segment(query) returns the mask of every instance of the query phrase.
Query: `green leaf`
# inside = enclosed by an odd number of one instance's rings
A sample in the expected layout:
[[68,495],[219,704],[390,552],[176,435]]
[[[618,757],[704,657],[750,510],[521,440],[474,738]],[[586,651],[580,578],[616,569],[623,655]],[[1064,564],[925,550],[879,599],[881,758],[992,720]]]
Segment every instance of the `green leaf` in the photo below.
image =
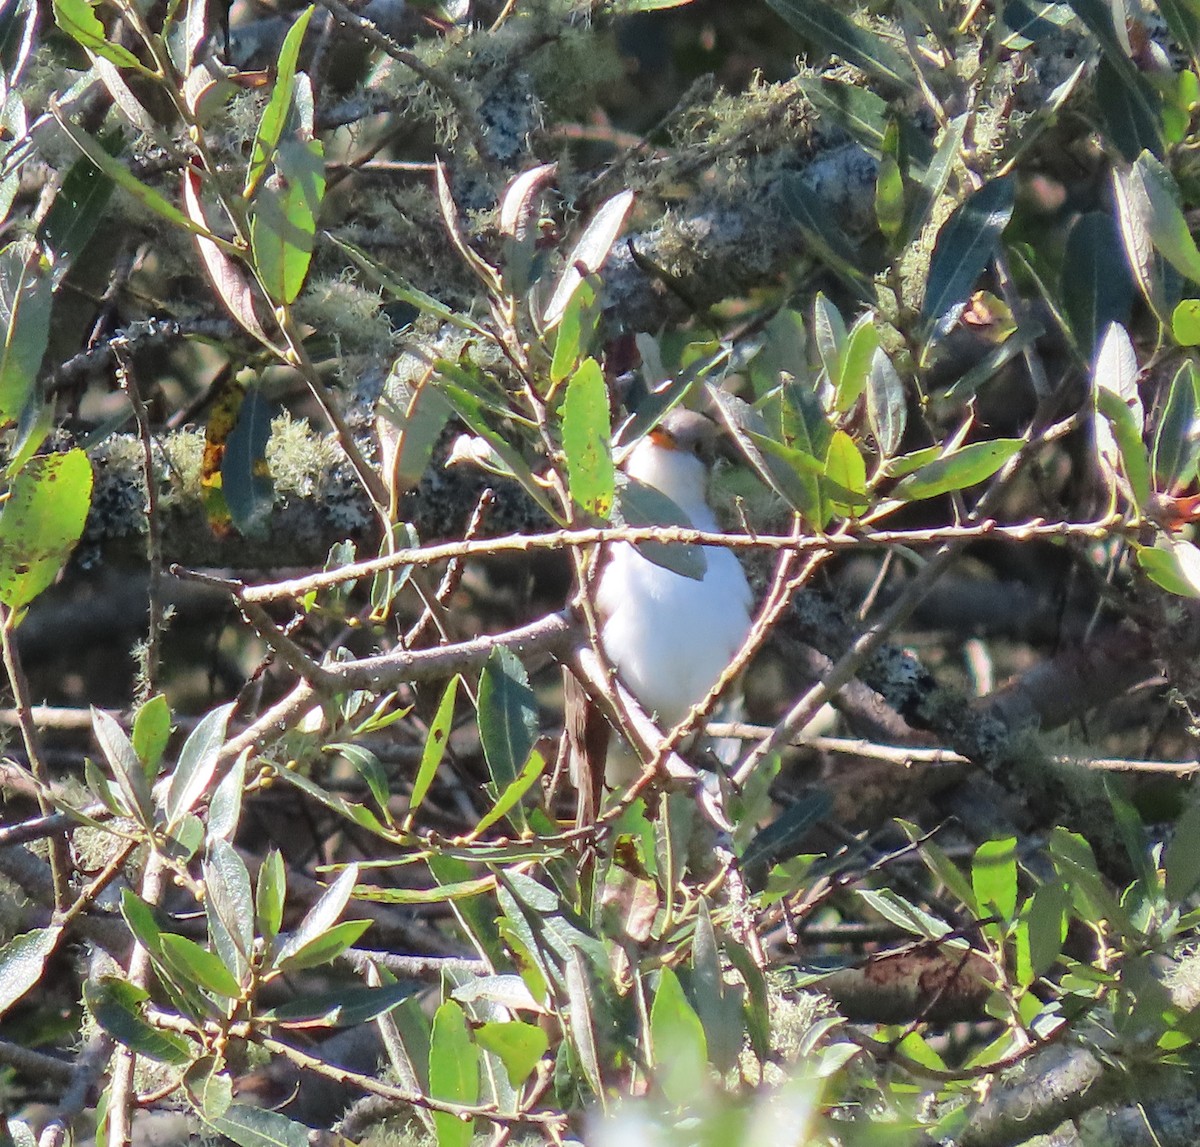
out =
[[1111,214],[1097,211],[1084,214],[1077,218],[1068,233],[1062,268],[1061,292],[1062,306],[1080,353],[1090,364],[1102,333],[1113,323],[1126,323],[1129,317],[1134,287],[1122,248],[1118,229]]
[[1149,460],[1143,441],[1144,413],[1137,386],[1138,366],[1132,343],[1123,328],[1114,323],[1104,335],[1097,356],[1093,379],[1093,391],[1096,411],[1104,417],[1095,419],[1095,440],[1102,468],[1111,473],[1124,472],[1136,505],[1143,506],[1148,502],[1150,485]]
[[1151,456],[1151,468],[1155,481],[1155,488],[1161,491],[1170,492],[1187,487],[1195,476],[1200,453],[1200,444],[1195,434],[1199,402],[1200,380],[1192,360],[1186,360],[1174,376],[1156,426]]
[[390,797],[387,773],[378,756],[370,750],[360,745],[345,743],[331,743],[324,747],[329,752],[335,752],[345,760],[352,764],[356,771],[366,784],[385,819],[390,819],[389,801]]
[[855,21],[823,0],[767,0],[769,6],[779,13],[790,26],[802,36],[877,78],[894,84],[906,91],[915,91],[915,79],[911,64],[894,48],[860,21]]
[[215,1118],[206,1118],[206,1122],[217,1132],[242,1147],[309,1147],[312,1132],[308,1126],[298,1123],[275,1111],[269,1109],[236,1103],[231,1103],[223,1115]]
[[601,367],[595,359],[587,358],[570,378],[562,408],[562,443],[567,465],[569,489],[574,502],[585,514],[607,521],[612,512],[615,490],[615,470],[610,446],[611,424],[608,391]]
[[153,822],[151,789],[144,768],[127,736],[115,719],[93,706],[91,712],[94,735],[111,769],[127,807],[127,814],[133,816],[144,828],[150,828]]
[[214,1055],[205,1057],[192,1063],[184,1074],[183,1083],[189,1101],[203,1117],[210,1120],[224,1116],[232,1103],[232,1080],[222,1057]]
[[581,356],[588,353],[601,313],[597,292],[586,279],[580,286],[565,311],[556,333],[553,356],[550,368],[550,380],[555,386],[574,372]]
[[182,1066],[191,1062],[194,1057],[193,1045],[181,1036],[153,1028],[141,1015],[141,1006],[148,997],[148,993],[115,976],[85,981],[84,995],[87,1006],[100,1026],[117,1041],[134,1052],[169,1065]]
[[885,155],[881,162],[876,180],[875,201],[875,215],[881,232],[889,242],[894,242],[902,230],[905,216],[904,183],[899,163],[893,155]]
[[120,67],[131,67],[143,70],[137,58],[127,49],[110,41],[101,22],[87,0],[54,0],[53,9],[56,24],[68,35],[86,49]]
[[742,1049],[745,1025],[742,1018],[743,989],[742,985],[726,985],[719,948],[706,900],[701,898],[692,947],[693,978],[691,996],[704,1031],[708,1057],[718,1072],[724,1073],[735,1069]]
[[167,746],[172,727],[172,717],[169,705],[164,695],[158,694],[140,706],[135,717],[132,730],[132,746],[145,768],[148,778],[157,775],[158,767]]
[[210,838],[232,840],[239,825],[245,788],[247,764],[252,750],[248,747],[243,750],[215,789],[210,803],[207,825],[207,833]]
[[1200,299],[1190,298],[1181,301],[1176,307],[1172,315],[1171,324],[1172,336],[1179,345],[1187,347],[1200,345]]
[[499,793],[511,785],[529,756],[537,736],[538,722],[537,703],[525,669],[517,655],[503,646],[497,646],[489,656],[481,673],[478,694],[479,732],[492,781]]
[[891,459],[901,446],[907,423],[907,399],[903,382],[883,348],[876,348],[867,379],[867,420],[882,459]]
[[456,675],[448,683],[443,693],[433,720],[430,724],[416,778],[413,784],[409,807],[410,814],[415,813],[423,803],[448,746],[454,718],[454,710],[460,677]]
[[694,1098],[697,1088],[707,1077],[707,1042],[703,1025],[684,994],[677,975],[671,968],[663,968],[650,1013],[650,1034],[653,1053],[651,1062],[657,1080],[669,1102],[682,1106]]
[[317,217],[325,193],[324,150],[320,140],[286,139],[280,142],[274,156],[275,177],[260,186],[255,196],[251,227],[251,245],[255,269],[265,291],[274,302],[287,305],[294,302],[306,279],[313,249]]
[[43,978],[47,961],[56,949],[62,930],[61,924],[40,928],[15,936],[0,948],[0,1016],[4,1013]]
[[325,993],[302,996],[272,1009],[261,1017],[266,1022],[310,1026],[343,1027],[357,1026],[374,1020],[396,1007],[420,989],[410,981],[373,987],[345,987]]
[[1050,881],[1039,886],[1026,903],[1022,913],[1026,934],[1025,942],[1028,971],[1021,976],[1021,983],[1028,984],[1047,973],[1059,958],[1067,935],[1070,896],[1065,886],[1057,881]]
[[[511,783],[501,791],[494,805],[478,822],[472,830],[473,835],[480,834],[504,817],[517,806],[524,796],[542,774],[549,762],[547,757],[535,746],[521,770]],[[518,829],[524,826],[524,817],[513,818]]]
[[53,582],[82,535],[90,504],[93,478],[90,462],[82,450],[73,449],[66,452],[32,458],[13,480],[0,517],[0,599],[10,610],[22,610]]
[[269,168],[284,132],[293,99],[297,61],[304,36],[315,7],[311,5],[296,18],[284,39],[281,47],[276,70],[276,77],[270,98],[262,113],[252,151],[243,192],[245,198],[250,199]]
[[827,451],[823,475],[830,481],[829,498],[834,512],[842,517],[855,517],[871,504],[866,492],[866,473],[864,459],[853,439],[841,429],[834,432]]
[[859,269],[862,259],[845,233],[839,228],[830,211],[829,204],[803,175],[786,175],[781,182],[781,194],[786,208],[794,221],[805,234],[807,249],[826,264],[855,295],[865,299],[869,294],[865,277]]
[[847,335],[844,319],[838,309],[822,292],[818,292],[814,302],[813,328],[819,354],[827,376],[831,383],[838,377],[840,364],[844,351]]
[[1200,67],[1200,9],[1194,0],[1156,0],[1158,10],[1166,22],[1172,38],[1187,51],[1191,57],[1194,66]]
[[238,980],[218,956],[188,938],[170,933],[161,935],[161,953],[180,975],[190,979],[205,989],[227,999],[236,999],[242,994]]
[[55,281],[59,281],[85,248],[103,217],[115,186],[112,180],[85,156],[79,158],[70,168],[38,229],[38,239],[52,255]]
[[1017,872],[1016,839],[1012,837],[984,842],[977,848],[972,865],[972,886],[980,911],[986,915],[995,913],[1004,921],[1011,920],[1015,913],[1018,893]]
[[1144,151],[1160,155],[1164,152],[1162,113],[1163,103],[1161,96],[1142,74],[1117,67],[1106,55],[1096,66],[1094,88],[1097,109],[1104,133],[1125,159],[1131,161]]
[[940,940],[951,930],[947,924],[921,909],[891,889],[874,890],[862,888],[857,890],[859,896],[885,919],[906,931],[930,940]]
[[254,911],[249,876],[244,863],[230,844],[221,838],[210,842],[208,856],[202,867],[205,892],[204,906],[213,947],[222,961],[240,981],[246,973],[253,947]]
[[267,461],[267,446],[270,436],[272,420],[279,408],[266,400],[259,385],[252,385],[248,389],[238,411],[237,420],[227,439],[221,463],[222,491],[234,526],[244,537],[256,537],[263,533],[275,500],[275,488]]
[[[479,1048],[471,1039],[464,1012],[460,1005],[451,1000],[442,1004],[435,1013],[431,1039],[429,1065],[429,1087],[432,1098],[459,1104],[474,1105],[479,1099]],[[474,1120],[464,1121],[447,1112],[434,1112],[438,1147],[469,1147],[474,1133]]]
[[1200,597],[1200,549],[1188,540],[1163,535],[1158,538],[1155,546],[1141,546],[1136,548],[1138,564],[1144,573],[1156,584],[1177,596],[1195,598]]
[[549,1038],[545,1031],[537,1025],[515,1021],[485,1023],[474,1032],[475,1040],[484,1050],[493,1053],[501,1060],[511,1087],[518,1088],[530,1077],[549,1046]]
[[289,949],[288,954],[277,959],[276,965],[282,972],[291,973],[304,969],[328,964],[348,948],[354,946],[371,927],[371,920],[358,919],[345,921],[331,926],[302,945]]
[[52,304],[52,282],[48,266],[40,255],[22,245],[10,244],[0,252],[0,321],[4,328],[4,342],[0,354],[0,424],[19,421],[33,394],[37,373],[48,344]]
[[923,318],[937,336],[944,335],[955,322],[976,281],[992,256],[1011,217],[1014,204],[1015,180],[1006,177],[993,180],[971,195],[955,209],[939,232],[931,260],[922,311]]
[[1133,164],[1124,181],[1126,192],[1141,213],[1154,246],[1180,273],[1195,282],[1200,282],[1200,255],[1179,202],[1179,193],[1174,181],[1164,166],[1148,152],[1142,152]]
[[[611,519],[613,525],[622,527],[673,526],[692,528],[692,523],[686,514],[674,501],[657,489],[620,472],[616,479],[616,499]],[[648,541],[635,544],[638,553],[651,563],[697,581],[702,580],[708,567],[704,546]]]
[[1200,804],[1194,803],[1188,806],[1175,824],[1174,833],[1164,855],[1163,864],[1166,874],[1166,895],[1173,903],[1180,903],[1190,895],[1200,881]]
[[180,822],[184,816],[192,811],[211,781],[221,749],[225,741],[228,721],[236,703],[227,703],[208,713],[201,719],[188,737],[181,751],[167,791],[164,809],[168,830]]
[[1051,832],[1049,847],[1054,867],[1070,894],[1072,902],[1081,918],[1095,926],[1106,921],[1125,935],[1131,934],[1130,921],[1099,871],[1092,848],[1085,838],[1060,826],[1055,826]]
[[305,916],[298,927],[278,948],[277,962],[281,965],[328,931],[345,910],[358,879],[358,864],[350,864],[325,891]]
[[892,492],[895,497],[908,501],[917,501],[968,488],[990,477],[1002,468],[1022,447],[1022,439],[996,439],[970,444],[947,455],[942,455],[901,480]]
[[1177,297],[1177,283],[1172,280],[1173,271],[1163,255],[1157,250],[1151,232],[1153,209],[1143,182],[1132,169],[1123,172],[1118,168],[1113,168],[1113,187],[1122,239],[1127,260],[1138,288],[1161,324],[1168,325]]
[[68,121],[60,108],[52,99],[50,109],[60,127],[82,153],[118,186],[134,197],[143,207],[174,225],[194,234],[210,239],[215,238],[205,227],[193,221],[160,193],[135,177],[126,165],[109,154],[103,145],[82,129]]
[[840,359],[837,377],[831,380],[835,385],[835,395],[834,406],[837,411],[844,412],[851,410],[866,386],[873,359],[879,347],[879,335],[874,323],[874,314],[869,312],[857,321],[850,332]]
[[618,193],[602,204],[571,251],[563,271],[543,315],[543,324],[548,330],[560,321],[573,297],[585,281],[585,276],[597,273],[607,259],[634,201],[634,192],[627,189]]
[[278,935],[282,922],[287,890],[286,869],[281,852],[273,847],[268,849],[258,872],[255,895],[255,924],[261,935],[269,942]]

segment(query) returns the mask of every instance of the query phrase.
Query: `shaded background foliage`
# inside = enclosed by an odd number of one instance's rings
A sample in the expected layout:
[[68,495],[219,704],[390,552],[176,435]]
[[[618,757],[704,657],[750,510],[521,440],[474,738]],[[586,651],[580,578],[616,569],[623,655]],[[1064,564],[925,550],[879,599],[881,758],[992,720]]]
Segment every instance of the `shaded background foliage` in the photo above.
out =
[[[1194,893],[1200,870],[1195,800],[1196,502],[1200,254],[1192,237],[1200,11],[1193,3],[879,3],[853,13],[821,0],[325,4],[308,10],[23,0],[4,7],[0,386],[8,493],[0,517],[0,624],[12,707],[5,712],[0,1058],[8,1137],[22,1144],[219,1134],[246,1147],[337,1135],[615,1140],[852,1143],[1195,1142]],[[567,608],[600,526],[661,528],[661,560],[687,565],[697,540],[613,478],[610,432],[626,445],[681,400],[715,416],[737,460],[718,469],[714,494],[762,603],[763,640],[748,650],[746,749],[727,785],[704,784],[652,737],[653,783],[614,797],[598,825],[570,831],[573,796],[558,781],[562,664],[638,734],[637,713],[588,667],[586,630]]]

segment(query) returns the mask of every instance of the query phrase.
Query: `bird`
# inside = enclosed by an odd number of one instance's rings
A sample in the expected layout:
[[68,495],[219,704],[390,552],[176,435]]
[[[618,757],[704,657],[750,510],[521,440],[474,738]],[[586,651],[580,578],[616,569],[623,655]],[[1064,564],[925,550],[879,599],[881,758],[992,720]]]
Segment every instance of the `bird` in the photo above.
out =
[[[709,693],[745,641],[751,626],[752,592],[739,560],[727,547],[703,546],[706,562],[703,577],[698,580],[652,561],[632,543],[614,542],[602,552],[594,582],[594,600],[601,651],[619,679],[663,731],[673,728]],[[713,532],[719,528],[707,491],[717,426],[703,414],[677,407],[637,443],[623,464],[627,475],[669,497],[694,529]],[[579,824],[594,822],[610,729],[579,688],[569,690],[567,723],[572,777],[579,790]],[[638,763],[628,747],[606,755],[609,783],[626,783],[637,774]]]

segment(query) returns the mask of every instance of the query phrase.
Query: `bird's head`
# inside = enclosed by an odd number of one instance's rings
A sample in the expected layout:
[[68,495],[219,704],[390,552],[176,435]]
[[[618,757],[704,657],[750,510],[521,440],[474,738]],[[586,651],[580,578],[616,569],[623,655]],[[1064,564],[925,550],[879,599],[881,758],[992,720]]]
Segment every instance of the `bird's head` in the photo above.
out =
[[679,505],[694,522],[711,516],[706,497],[709,470],[714,457],[718,429],[707,417],[689,410],[677,408],[666,415],[659,424],[642,438],[629,456],[625,468],[631,476],[659,490]]

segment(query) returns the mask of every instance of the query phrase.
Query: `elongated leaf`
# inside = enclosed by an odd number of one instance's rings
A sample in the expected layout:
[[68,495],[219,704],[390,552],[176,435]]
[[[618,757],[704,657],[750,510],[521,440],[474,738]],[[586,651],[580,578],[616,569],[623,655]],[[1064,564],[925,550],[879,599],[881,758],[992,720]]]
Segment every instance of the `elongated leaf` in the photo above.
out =
[[835,410],[842,412],[851,410],[866,386],[874,355],[879,348],[879,335],[874,323],[874,314],[869,312],[858,320],[850,332],[840,358],[838,376],[832,380],[835,384]]
[[84,249],[102,219],[115,186],[112,180],[86,157],[81,157],[71,167],[38,230],[38,238],[52,254],[56,279],[60,279]]
[[56,24],[68,35],[83,47],[118,66],[140,68],[139,60],[127,49],[110,41],[101,22],[87,0],[54,0],[53,9]]
[[277,178],[262,185],[255,195],[251,229],[251,244],[256,271],[265,291],[275,303],[289,304],[295,300],[306,279],[313,249],[317,218],[325,190],[324,157],[323,144],[318,140],[283,139],[274,154],[274,165]]
[[1200,9],[1193,0],[1156,0],[1157,8],[1166,22],[1173,39],[1189,53],[1194,67],[1200,68]]
[[[471,1039],[464,1012],[460,1005],[451,1000],[441,1005],[435,1014],[430,1046],[429,1075],[430,1094],[434,1098],[460,1104],[475,1104],[479,1097],[479,1048]],[[465,1121],[445,1112],[434,1112],[438,1147],[467,1147],[473,1138],[474,1121]]]
[[741,985],[729,985],[725,983],[719,946],[706,901],[701,898],[692,948],[693,977],[690,999],[703,1026],[708,1057],[719,1072],[734,1070],[743,1046],[744,1024],[742,1017],[743,989]]
[[1196,473],[1197,462],[1200,458],[1200,444],[1195,433],[1198,414],[1200,379],[1191,360],[1187,360],[1175,374],[1156,427],[1151,457],[1151,465],[1156,489],[1167,493],[1189,486]]
[[371,926],[371,920],[347,920],[333,925],[304,944],[293,950],[284,958],[280,958],[277,963],[280,970],[289,973],[328,964],[358,942]]
[[85,1001],[96,1020],[104,1030],[120,1043],[134,1051],[162,1063],[179,1066],[189,1063],[193,1057],[192,1045],[181,1036],[154,1028],[142,1017],[141,1008],[149,994],[126,981],[115,977],[105,977],[94,981],[89,979],[84,986]]
[[[656,488],[621,473],[616,478],[617,499],[612,516],[612,524],[623,527],[668,526],[691,527],[692,523],[685,512],[671,499]],[[707,568],[707,560],[703,547],[690,544],[678,544],[650,541],[638,543],[636,547],[641,555],[654,564],[694,580],[702,580]]]
[[[274,350],[272,342],[262,326],[255,310],[255,294],[245,273],[216,242],[202,234],[196,234],[196,241],[202,261],[212,283],[223,303],[240,326],[265,346]],[[188,165],[183,171],[183,198],[188,217],[207,233],[208,228],[200,195],[201,174],[194,166]]]
[[485,1023],[475,1031],[475,1041],[485,1050],[498,1056],[503,1064],[510,1085],[518,1089],[532,1074],[537,1064],[548,1049],[549,1038],[543,1029],[533,1024],[515,1021]]
[[253,946],[254,908],[249,876],[244,863],[230,844],[224,840],[218,839],[210,842],[207,858],[202,867],[205,889],[205,910],[210,936],[218,956],[240,981],[245,976]]
[[32,395],[37,373],[48,344],[52,302],[52,281],[48,264],[33,250],[26,245],[11,244],[0,251],[0,321],[3,325],[3,346],[0,350],[0,424],[19,420]]
[[1176,823],[1174,834],[1165,852],[1163,863],[1166,873],[1166,895],[1172,901],[1177,903],[1189,896],[1200,881],[1200,806],[1194,803],[1189,805]]
[[479,717],[479,732],[492,780],[497,792],[502,792],[516,780],[519,771],[529,757],[537,735],[538,722],[536,698],[530,685],[528,675],[519,658],[509,649],[499,646],[492,651],[481,673],[478,695]]
[[1154,547],[1143,546],[1136,549],[1139,567],[1153,582],[1169,592],[1181,597],[1200,598],[1200,548],[1187,540],[1161,536]]
[[798,33],[821,47],[878,78],[890,82],[907,91],[915,91],[915,78],[911,65],[898,51],[862,23],[854,21],[840,10],[824,0],[768,0],[768,4],[780,14]]
[[829,497],[834,511],[842,517],[855,517],[870,505],[866,492],[866,473],[864,459],[853,439],[843,431],[839,430],[834,432],[827,451],[823,474],[829,481]]
[[242,1147],[309,1147],[312,1132],[310,1128],[268,1108],[256,1107],[232,1102],[221,1116],[205,1120],[216,1132]]
[[1125,253],[1135,282],[1154,313],[1164,325],[1169,324],[1175,302],[1167,273],[1171,269],[1164,256],[1157,252],[1151,230],[1154,212],[1143,181],[1135,175],[1133,167],[1124,172],[1114,167],[1113,176],[1113,189]]
[[275,848],[270,848],[264,858],[258,874],[255,893],[255,925],[266,941],[271,941],[279,932],[282,922],[287,890],[286,869],[281,852]]
[[940,940],[950,929],[949,925],[921,909],[891,889],[886,888],[878,890],[861,888],[857,890],[858,896],[885,919],[906,931],[929,940]]
[[430,725],[410,799],[410,813],[415,813],[423,802],[447,748],[453,723],[455,702],[460,679],[456,674],[447,685],[443,693],[433,720]]
[[473,829],[473,833],[478,834],[483,832],[501,819],[517,806],[525,794],[543,773],[548,763],[548,758],[535,747],[519,773],[514,779],[499,795],[494,805],[479,821]]
[[315,7],[311,5],[296,18],[284,39],[277,63],[275,83],[269,100],[261,116],[248,168],[243,194],[248,199],[252,198],[259,183],[266,174],[282,138],[293,98],[297,63],[303,39]]
[[604,203],[590,222],[569,256],[567,264],[544,312],[543,321],[547,329],[551,328],[562,318],[567,306],[587,275],[597,273],[605,262],[633,204],[634,192],[625,189]]
[[808,247],[860,298],[867,298],[866,280],[859,269],[860,258],[853,245],[831,216],[828,202],[822,198],[805,177],[797,175],[784,176],[781,185],[783,203],[794,221],[804,232]]
[[1122,327],[1114,323],[1103,336],[1093,372],[1093,395],[1099,417],[1095,422],[1095,440],[1102,468],[1111,474],[1124,473],[1137,505],[1145,505],[1149,495],[1149,462],[1143,442],[1144,410],[1137,388],[1138,368],[1136,355],[1128,335]]
[[111,769],[128,807],[128,814],[136,818],[143,826],[148,827],[152,824],[152,801],[151,792],[144,768],[127,736],[116,720],[102,710],[93,707],[91,711],[94,735]]
[[166,749],[172,728],[170,708],[164,695],[158,694],[140,706],[134,720],[131,739],[135,751],[145,767],[148,776],[152,777],[157,774],[159,764]]
[[1061,954],[1067,934],[1070,897],[1062,882],[1050,881],[1038,887],[1025,905],[1023,914],[1027,937],[1028,971],[1021,977],[1023,983],[1032,983],[1035,978],[1043,975],[1051,969]]
[[1133,164],[1125,180],[1127,192],[1141,212],[1154,246],[1180,273],[1195,282],[1200,282],[1200,255],[1178,200],[1178,191],[1172,178],[1163,165],[1148,152],[1142,152]]
[[340,917],[348,904],[358,878],[358,864],[350,864],[338,877],[308,912],[298,927],[279,948],[277,960],[281,963],[297,953],[307,945],[329,930]]
[[245,537],[262,536],[275,503],[275,489],[267,458],[267,447],[270,437],[272,421],[279,408],[264,397],[260,386],[251,385],[237,413],[237,420],[226,441],[221,461],[222,492],[234,526]]
[[61,924],[37,929],[15,936],[0,948],[0,1016],[4,1013],[42,979],[47,961],[57,946],[62,930]]
[[653,1050],[653,1065],[657,1081],[668,1099],[676,1104],[685,1104],[694,1094],[697,1081],[704,1078],[708,1060],[707,1043],[703,1025],[684,994],[677,975],[671,968],[663,968],[650,1013],[650,1031]]
[[585,514],[607,521],[612,512],[615,492],[615,470],[610,446],[611,424],[608,391],[601,367],[595,359],[588,357],[568,381],[562,412],[562,442],[567,464],[569,488],[573,500]]
[[1015,915],[1018,894],[1016,838],[1006,838],[984,842],[977,848],[972,865],[972,886],[980,910],[987,914],[997,913],[1005,922]]
[[996,439],[989,441],[969,444],[950,454],[941,456],[899,482],[893,492],[894,496],[909,501],[915,501],[933,497],[953,491],[964,490],[992,476],[1021,448],[1022,439]]
[[119,187],[131,195],[148,210],[171,223],[192,233],[212,239],[216,238],[203,225],[195,223],[160,193],[136,178],[126,165],[110,155],[103,146],[86,132],[69,121],[53,97],[50,101],[50,111],[62,130],[86,157]]
[[939,232],[931,260],[922,314],[937,335],[946,333],[956,320],[977,279],[992,256],[1013,212],[1015,183],[1010,177],[988,182],[956,208]]
[[218,956],[183,936],[168,933],[161,936],[161,953],[166,959],[185,979],[189,979],[216,995],[230,999],[236,999],[241,993],[239,982]]
[[1127,161],[1131,161],[1144,151],[1159,155],[1164,153],[1162,126],[1162,99],[1153,86],[1139,72],[1128,73],[1114,66],[1106,56],[1096,66],[1095,90],[1099,116],[1104,132]]
[[164,807],[168,830],[176,825],[187,813],[191,812],[208,786],[216,766],[218,755],[225,740],[228,720],[236,704],[231,703],[221,706],[204,716],[189,736],[182,749],[168,788]]
[[411,983],[394,983],[375,987],[350,987],[315,995],[306,995],[276,1007],[262,1017],[265,1021],[306,1026],[337,1027],[356,1026],[373,1020],[395,1008],[418,989]]
[[1120,235],[1113,217],[1105,212],[1091,212],[1078,217],[1068,234],[1064,257],[1061,290],[1062,305],[1080,353],[1091,362],[1100,337],[1111,323],[1127,323],[1129,316],[1134,287],[1121,247]]
[[240,819],[245,788],[246,771],[251,749],[247,748],[242,752],[216,787],[210,804],[207,828],[207,836],[212,839],[232,840],[237,830]]
[[880,454],[883,459],[892,458],[901,446],[907,422],[907,399],[903,383],[887,355],[880,347],[874,353],[867,381],[867,411],[868,423]]
[[82,535],[90,505],[93,469],[83,450],[73,449],[64,453],[40,456],[29,461],[12,482],[0,519],[0,599],[12,610],[22,610],[53,582]]

